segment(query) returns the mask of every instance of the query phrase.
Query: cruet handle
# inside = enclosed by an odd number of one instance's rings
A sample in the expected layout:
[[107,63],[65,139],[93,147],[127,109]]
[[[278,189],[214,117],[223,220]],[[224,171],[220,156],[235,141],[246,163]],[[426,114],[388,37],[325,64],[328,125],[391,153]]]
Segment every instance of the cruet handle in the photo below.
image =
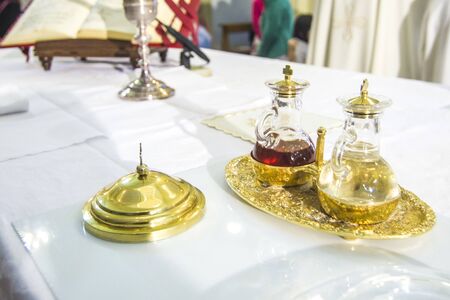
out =
[[344,174],[345,169],[343,168],[342,163],[342,159],[346,146],[356,141],[357,139],[356,131],[352,128],[350,127],[345,130],[336,143],[333,149],[333,151],[331,161],[331,165],[334,171],[335,172]]
[[[268,110],[261,116],[256,126],[255,131],[256,137],[258,142],[264,146],[272,145],[276,142],[273,138],[271,134],[273,131],[269,128],[272,128],[273,120],[277,115],[277,112],[274,110]],[[277,135],[274,136],[277,138]]]

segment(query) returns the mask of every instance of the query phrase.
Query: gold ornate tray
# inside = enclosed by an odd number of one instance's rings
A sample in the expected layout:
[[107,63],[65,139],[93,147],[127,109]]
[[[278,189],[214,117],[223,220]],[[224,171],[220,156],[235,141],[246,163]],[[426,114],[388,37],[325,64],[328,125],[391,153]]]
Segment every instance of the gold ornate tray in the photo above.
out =
[[226,180],[231,189],[245,202],[267,213],[292,223],[325,232],[335,234],[347,239],[395,239],[411,237],[422,234],[430,230],[435,223],[435,215],[432,209],[411,192],[402,188],[402,197],[396,209],[387,221],[378,224],[362,225],[341,221],[328,216],[321,207],[316,191],[312,189],[304,191],[294,187],[285,188],[273,186],[265,187],[256,179],[250,156],[246,155],[234,159],[228,163],[225,169]]

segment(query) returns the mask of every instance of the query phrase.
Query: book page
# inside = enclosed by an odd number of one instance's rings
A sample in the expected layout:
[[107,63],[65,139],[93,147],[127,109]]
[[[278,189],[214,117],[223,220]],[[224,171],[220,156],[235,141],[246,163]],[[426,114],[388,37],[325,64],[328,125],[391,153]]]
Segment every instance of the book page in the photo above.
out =
[[38,41],[71,38],[75,38],[83,22],[84,22],[96,1],[97,0],[34,0],[28,8],[1,43],[1,46],[8,46],[32,44]]
[[[108,39],[131,40],[137,31],[136,25],[126,19],[123,7],[123,0],[99,0],[86,19],[77,36],[79,38]],[[175,14],[169,7],[166,2],[162,0],[158,2],[158,7],[157,18],[166,24],[170,24],[175,16]],[[163,42],[160,35],[156,33],[155,29],[158,23],[155,19],[149,27],[149,33],[151,37],[150,44],[159,44]],[[173,26],[176,30],[180,30],[182,23],[177,19],[175,20],[179,22],[174,22]],[[169,40],[174,41],[173,37],[169,36]],[[178,5],[178,0],[173,1]]]
[[108,39],[131,40],[136,31],[136,26],[127,20],[124,13],[123,4],[123,0],[98,0],[97,4],[92,9],[90,13],[86,19],[76,37],[79,38]]

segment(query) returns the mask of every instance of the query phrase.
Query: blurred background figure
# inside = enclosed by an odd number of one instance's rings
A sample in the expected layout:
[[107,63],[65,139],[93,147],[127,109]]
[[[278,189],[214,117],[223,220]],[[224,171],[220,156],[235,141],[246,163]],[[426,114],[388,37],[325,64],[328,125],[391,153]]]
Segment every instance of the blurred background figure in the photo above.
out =
[[252,54],[256,55],[260,44],[261,38],[261,20],[262,14],[264,10],[264,0],[252,0],[252,26],[254,37],[253,36],[252,49]]
[[375,0],[359,0],[355,1],[339,0],[315,0],[307,63],[315,65],[368,73],[438,82],[450,85],[450,0],[397,0],[393,1]]
[[212,42],[211,34],[209,32],[206,28],[205,26],[200,23],[198,31],[198,36],[199,46],[203,48],[211,48]]
[[287,58],[288,46],[288,40],[292,37],[293,27],[293,12],[291,4],[289,0],[264,0],[264,11],[262,16],[261,39],[261,43],[257,53],[260,56],[272,58]]
[[201,3],[198,12],[199,21],[198,36],[199,46],[203,48],[211,48],[212,46],[211,14],[211,9],[210,5],[203,3]]
[[294,31],[293,38],[289,40],[288,45],[288,60],[301,63],[305,63],[307,58],[309,37],[311,27],[312,17],[311,15],[301,15],[296,18],[294,27]]
[[211,48],[212,46],[212,39],[209,29],[208,31],[208,27],[209,27],[204,19],[200,16],[199,18],[199,22],[198,35],[199,46],[203,48]]

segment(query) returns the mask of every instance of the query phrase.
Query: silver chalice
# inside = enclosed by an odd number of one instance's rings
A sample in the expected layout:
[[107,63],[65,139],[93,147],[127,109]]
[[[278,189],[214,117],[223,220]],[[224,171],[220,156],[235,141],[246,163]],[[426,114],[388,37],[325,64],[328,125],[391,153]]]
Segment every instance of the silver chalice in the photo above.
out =
[[156,99],[165,99],[174,95],[175,91],[174,89],[168,86],[163,82],[154,78],[151,74],[150,69],[150,59],[149,61],[150,50],[148,46],[150,39],[148,32],[148,27],[156,17],[158,4],[157,0],[124,0],[123,5],[126,18],[137,25],[138,31],[134,38],[138,45],[139,54],[141,58],[140,63],[141,72],[140,77],[132,81],[118,93],[121,99],[128,100],[138,101]]

